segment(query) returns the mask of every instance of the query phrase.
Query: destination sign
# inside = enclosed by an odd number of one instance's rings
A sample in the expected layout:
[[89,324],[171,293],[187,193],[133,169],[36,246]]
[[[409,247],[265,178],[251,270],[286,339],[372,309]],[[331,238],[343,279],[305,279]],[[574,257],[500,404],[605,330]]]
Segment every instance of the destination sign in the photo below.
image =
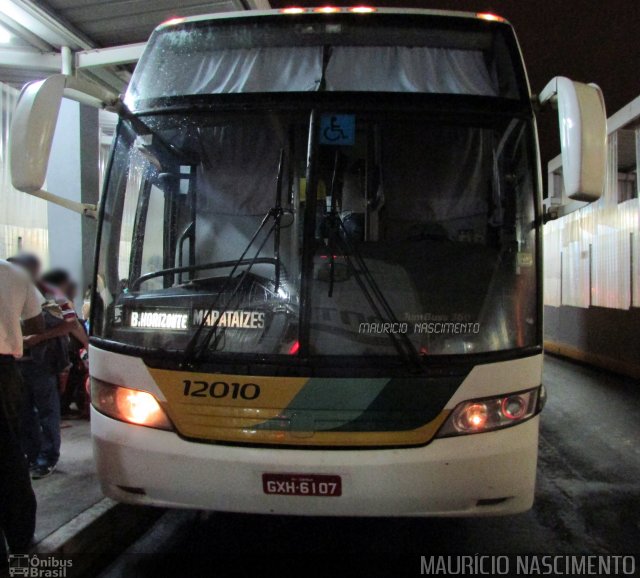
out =
[[185,331],[191,326],[199,326],[206,317],[204,327],[210,327],[214,325],[221,328],[238,329],[263,329],[265,325],[265,313],[261,311],[243,310],[230,310],[226,311],[212,310],[209,314],[207,309],[194,309],[191,316],[186,311],[156,310],[147,310],[131,311],[129,317],[129,327],[139,329],[160,329],[178,331]]

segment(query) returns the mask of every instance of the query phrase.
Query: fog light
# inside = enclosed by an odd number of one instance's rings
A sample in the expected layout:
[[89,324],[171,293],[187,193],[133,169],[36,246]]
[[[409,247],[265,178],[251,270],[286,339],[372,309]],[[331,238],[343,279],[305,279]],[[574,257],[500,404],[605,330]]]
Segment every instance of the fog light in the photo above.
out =
[[153,395],[147,392],[109,384],[93,378],[91,398],[92,403],[97,410],[112,418],[138,425],[159,429],[172,430],[172,425],[161,406]]

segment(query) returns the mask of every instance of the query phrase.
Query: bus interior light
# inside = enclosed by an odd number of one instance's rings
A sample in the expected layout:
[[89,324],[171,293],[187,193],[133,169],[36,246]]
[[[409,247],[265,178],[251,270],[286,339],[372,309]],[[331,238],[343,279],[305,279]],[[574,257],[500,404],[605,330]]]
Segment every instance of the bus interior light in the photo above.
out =
[[377,10],[373,7],[367,6],[356,6],[349,9],[350,12],[355,13],[363,14],[368,13],[372,13],[376,11]]
[[314,12],[327,14],[339,12],[339,8],[332,6],[325,6],[314,9]]
[[284,14],[300,14],[305,12],[305,9],[300,7],[289,7],[285,8],[282,8],[280,12]]

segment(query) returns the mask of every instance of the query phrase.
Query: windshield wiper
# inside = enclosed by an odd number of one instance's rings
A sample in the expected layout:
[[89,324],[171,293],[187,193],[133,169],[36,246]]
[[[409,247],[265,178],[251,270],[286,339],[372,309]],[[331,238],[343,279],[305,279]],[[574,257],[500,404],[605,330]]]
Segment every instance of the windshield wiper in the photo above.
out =
[[[271,234],[275,229],[278,233],[277,240],[279,244],[279,232],[282,213],[281,200],[282,181],[284,158],[284,151],[281,150],[279,162],[276,186],[276,198],[275,205],[266,213],[257,229],[252,236],[241,255],[234,264],[222,287],[217,293],[213,301],[204,313],[203,317],[194,334],[185,347],[185,353],[181,365],[185,367],[191,360],[193,356],[198,357],[208,348],[212,338],[215,334],[220,323],[251,270],[258,260],[260,254]],[[220,299],[226,292],[239,266],[246,263],[245,257],[270,219],[274,220],[247,267],[240,276],[230,296],[220,310],[220,313],[208,331],[198,349],[198,341],[212,313],[216,308]],[[280,269],[279,247],[276,246],[277,251],[275,264],[276,268],[276,280],[279,285]]]
[[[333,170],[331,188],[331,205],[328,217],[325,222],[328,226],[328,245],[330,264],[328,297],[331,298],[333,294],[335,277],[335,251],[336,245],[343,256],[365,298],[377,318],[384,323],[388,321],[393,324],[397,324],[398,320],[389,303],[373,277],[368,266],[355,245],[351,243],[349,234],[337,210],[336,197],[339,168],[340,152],[336,151]],[[421,370],[422,364],[419,355],[409,337],[405,333],[400,334],[400,340],[395,333],[389,332],[388,335],[393,345],[402,359],[416,369]],[[381,306],[384,312],[379,309],[378,302]]]
[[[389,303],[373,277],[368,266],[355,245],[350,242],[348,233],[340,216],[335,212],[329,215],[330,220],[329,229],[333,240],[332,244],[337,245],[354,277],[366,300],[377,318],[384,323],[398,324],[399,322]],[[413,344],[407,335],[403,333],[397,334],[390,332],[384,334],[388,335],[400,357],[415,370],[422,371],[422,364],[419,355]],[[380,310],[379,303],[384,313]]]
[[276,183],[276,193],[274,211],[275,224],[274,247],[274,256],[276,261],[275,266],[275,291],[277,294],[280,284],[281,267],[280,248],[281,220],[283,212],[282,207],[282,185],[284,165],[284,148],[282,148],[280,153]]

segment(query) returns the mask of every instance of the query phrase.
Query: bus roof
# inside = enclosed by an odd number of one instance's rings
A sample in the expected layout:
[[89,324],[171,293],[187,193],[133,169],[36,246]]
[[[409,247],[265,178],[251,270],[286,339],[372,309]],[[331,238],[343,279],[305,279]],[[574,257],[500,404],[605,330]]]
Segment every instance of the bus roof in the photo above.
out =
[[[185,17],[175,17],[158,25],[155,30],[160,30],[174,25],[192,22],[198,22],[218,20],[230,20],[249,17],[278,16],[288,17],[315,14],[356,14],[369,15],[373,13],[380,14],[436,16],[470,19],[479,19],[511,25],[506,19],[501,16],[490,13],[481,13],[458,11],[423,9],[405,9],[363,6],[335,7],[327,5],[321,6],[304,8],[300,7],[295,7],[266,10],[255,10],[214,13]],[[327,12],[327,8],[332,8],[331,12]]]

